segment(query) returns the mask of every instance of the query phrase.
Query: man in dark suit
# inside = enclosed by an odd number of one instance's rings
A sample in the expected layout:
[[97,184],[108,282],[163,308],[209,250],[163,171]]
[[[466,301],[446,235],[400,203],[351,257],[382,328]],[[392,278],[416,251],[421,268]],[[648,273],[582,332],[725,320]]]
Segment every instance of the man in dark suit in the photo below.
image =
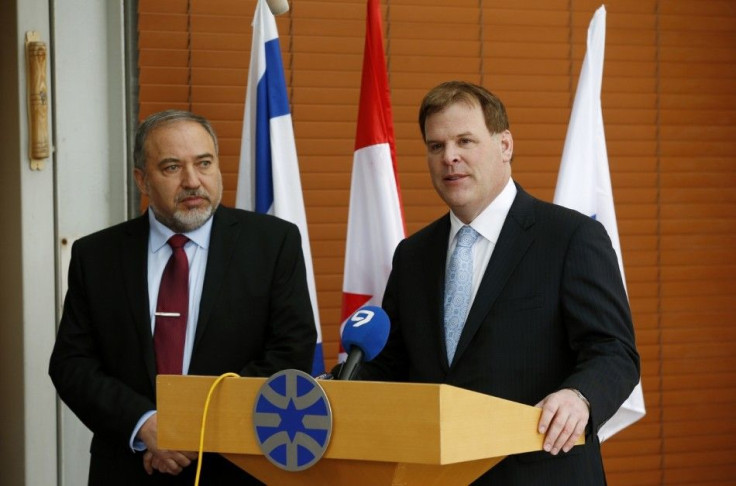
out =
[[[219,166],[217,138],[208,120],[188,112],[171,110],[152,115],[142,123],[136,137],[134,177],[139,188],[149,199],[149,210],[143,216],[82,238],[74,244],[69,271],[69,285],[56,343],[50,360],[50,374],[61,398],[93,433],[89,485],[192,485],[195,468],[196,453],[158,449],[154,380],[175,340],[174,372],[201,375],[217,375],[232,371],[244,376],[268,376],[282,369],[295,368],[310,372],[316,336],[298,227],[270,216],[221,207],[222,178]],[[182,313],[163,312],[157,305],[168,262],[175,259],[176,245],[166,243],[175,234],[184,235],[188,277]],[[261,484],[218,455],[204,455],[201,485]],[[177,339],[161,333],[168,328],[161,319],[183,315]]]
[[[638,382],[640,371],[629,307],[614,251],[603,227],[590,217],[533,198],[511,179],[513,144],[505,109],[500,100],[482,87],[462,82],[446,82],[431,90],[423,100],[418,121],[426,144],[429,170],[434,187],[451,212],[398,244],[382,304],[392,322],[388,345],[376,359],[360,368],[359,378],[449,384],[542,408],[537,430],[544,435],[544,451],[509,456],[475,482],[480,485],[573,485],[588,486],[606,484],[596,431],[617,410]],[[572,446],[585,433],[586,445]]]

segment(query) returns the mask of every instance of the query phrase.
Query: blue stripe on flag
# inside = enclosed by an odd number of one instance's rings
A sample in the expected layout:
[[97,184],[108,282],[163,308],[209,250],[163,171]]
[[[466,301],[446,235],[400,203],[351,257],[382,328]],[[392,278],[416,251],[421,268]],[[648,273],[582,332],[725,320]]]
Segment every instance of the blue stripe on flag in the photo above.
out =
[[277,38],[265,43],[266,69],[257,86],[256,126],[255,169],[255,212],[266,213],[270,210],[274,200],[272,170],[270,134],[270,119],[290,113],[279,43]]
[[273,192],[270,138],[270,133],[267,98],[267,87],[266,81],[268,77],[267,74],[258,82],[257,94],[255,143],[255,211],[259,213],[266,213],[272,205],[274,197]]
[[321,341],[318,341],[315,346],[313,362],[312,369],[312,375],[317,376],[325,372],[324,361],[324,357],[322,343]]

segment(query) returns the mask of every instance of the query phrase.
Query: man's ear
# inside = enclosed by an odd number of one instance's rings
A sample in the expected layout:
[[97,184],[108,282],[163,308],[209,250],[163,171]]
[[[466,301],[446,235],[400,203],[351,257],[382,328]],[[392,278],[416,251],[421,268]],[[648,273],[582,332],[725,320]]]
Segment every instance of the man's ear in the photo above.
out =
[[511,162],[513,155],[513,138],[509,130],[504,130],[501,134],[501,148],[503,156],[504,162]]
[[134,176],[135,182],[141,194],[148,196],[146,188],[145,179],[145,175],[144,171],[138,168],[134,168],[133,174]]

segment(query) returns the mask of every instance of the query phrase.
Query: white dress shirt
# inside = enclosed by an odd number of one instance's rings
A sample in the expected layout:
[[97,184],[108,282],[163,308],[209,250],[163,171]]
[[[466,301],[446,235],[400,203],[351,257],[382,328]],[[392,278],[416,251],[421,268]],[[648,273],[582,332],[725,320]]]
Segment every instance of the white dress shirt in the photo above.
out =
[[[473,246],[473,278],[472,283],[471,306],[467,306],[469,311],[489,262],[506,218],[517,193],[517,188],[510,177],[507,184],[498,196],[469,224],[480,236]],[[451,228],[449,233],[448,250],[445,264],[449,266],[449,261],[457,242],[456,238],[457,232],[465,225],[451,210],[450,215]]]

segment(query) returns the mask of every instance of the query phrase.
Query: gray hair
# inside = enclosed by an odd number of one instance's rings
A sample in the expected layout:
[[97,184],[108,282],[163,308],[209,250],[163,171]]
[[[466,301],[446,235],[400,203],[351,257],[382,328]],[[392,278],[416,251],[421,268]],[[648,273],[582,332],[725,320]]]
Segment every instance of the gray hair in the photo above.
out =
[[199,115],[183,110],[170,109],[152,114],[145,119],[139,126],[136,132],[133,157],[134,157],[134,168],[145,170],[145,159],[144,146],[147,138],[151,131],[158,127],[172,122],[181,121],[191,121],[200,124],[212,138],[215,150],[215,155],[219,154],[219,148],[217,136],[210,122],[205,118]]

